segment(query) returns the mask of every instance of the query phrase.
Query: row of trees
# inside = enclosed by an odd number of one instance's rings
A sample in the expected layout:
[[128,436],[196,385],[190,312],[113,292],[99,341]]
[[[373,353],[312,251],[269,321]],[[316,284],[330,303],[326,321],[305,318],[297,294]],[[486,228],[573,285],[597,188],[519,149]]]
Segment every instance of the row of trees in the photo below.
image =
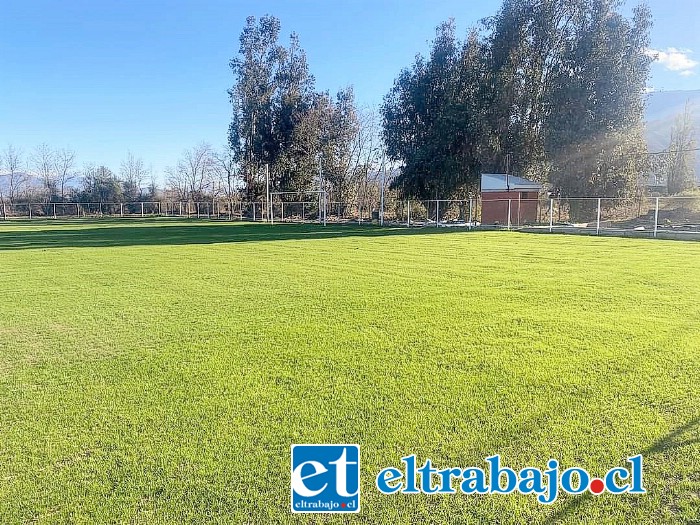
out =
[[[286,47],[279,42],[280,22],[274,16],[265,16],[259,20],[249,17],[240,37],[240,53],[229,62],[235,79],[229,94],[233,109],[227,147],[217,151],[205,142],[185,151],[174,166],[166,169],[164,194],[169,198],[199,200],[217,197],[257,200],[266,195],[268,174],[270,188],[274,191],[302,192],[309,190],[326,190],[334,201],[357,200],[361,205],[376,194],[381,165],[380,122],[375,111],[357,109],[352,88],[341,89],[336,95],[317,91],[298,37],[292,34]],[[86,166],[81,170],[75,169],[75,154],[67,156],[42,144],[26,163],[22,161],[20,151],[10,147],[10,155],[18,158],[5,166],[6,190],[3,196],[11,201],[18,200],[22,186],[24,196],[36,200],[57,201],[71,198],[98,202],[154,198],[155,184],[144,190],[144,183],[154,177],[141,160],[129,154],[118,174],[104,166]],[[36,181],[42,181],[42,188],[36,188]],[[300,194],[299,199],[310,198]]]
[[496,15],[482,22],[481,28],[472,30],[463,42],[456,37],[452,20],[439,26],[429,57],[418,56],[411,68],[403,70],[381,107],[384,120],[383,136],[390,158],[402,164],[402,174],[395,182],[395,187],[410,196],[452,195],[475,189],[480,172],[509,172],[551,184],[567,197],[594,196],[625,197],[632,192],[647,160],[643,129],[644,92],[651,60],[647,53],[651,14],[646,6],[637,7],[630,21],[617,12],[617,0],[506,0]]
[[230,63],[236,81],[229,93],[234,112],[228,135],[233,161],[243,182],[243,191],[249,198],[263,193],[267,166],[273,190],[294,191],[325,188],[338,200],[360,199],[367,174],[379,171],[388,164],[400,167],[391,186],[404,198],[459,198],[476,191],[481,172],[513,173],[546,183],[563,197],[630,197],[643,191],[645,174],[652,168],[665,174],[672,194],[694,185],[691,132],[679,123],[674,130],[668,154],[650,158],[645,141],[643,115],[645,91],[652,57],[648,54],[651,13],[645,5],[636,8],[630,20],[620,13],[620,0],[505,0],[500,10],[461,40],[457,38],[453,20],[440,24],[428,58],[419,55],[412,66],[402,71],[381,106],[381,129],[377,129],[377,116],[357,110],[351,88],[340,90],[335,97],[316,91],[298,36],[292,34],[287,48],[279,43],[280,22],[275,17],[249,18],[241,35],[239,54]]
[[[104,165],[89,163],[77,169],[74,151],[67,149],[53,150],[44,143],[27,155],[19,148],[9,144],[0,154],[0,201],[12,203],[33,202],[37,203],[74,201],[85,202],[122,202],[149,201],[164,198],[179,200],[203,201],[218,197],[233,200],[238,198],[261,199],[262,193],[249,193],[243,183],[241,169],[231,149],[227,147],[217,150],[207,143],[201,143],[183,152],[174,167],[165,169],[165,187],[159,188],[152,170],[146,167],[144,161],[129,152],[117,172]],[[364,178],[357,187],[365,195],[374,197],[379,193],[376,187],[377,173],[373,178]]]
[[287,47],[279,43],[280,21],[272,16],[265,16],[258,20],[250,16],[240,37],[239,54],[231,60],[230,66],[234,75],[234,86],[228,91],[234,112],[229,130],[230,159],[241,177],[245,198],[252,199],[266,191],[267,176],[273,191],[299,192],[322,189],[330,193],[332,199],[339,201],[361,200],[368,180],[368,172],[378,170],[381,163],[381,151],[378,134],[378,119],[372,111],[357,109],[352,88],[341,89],[332,97],[329,92],[316,92],[314,78],[309,71],[305,53],[296,34],[292,34]]
[[45,144],[40,144],[26,159],[23,150],[12,145],[8,145],[0,154],[0,199],[5,198],[12,202],[20,198],[36,188],[29,183],[33,176],[39,183],[44,197],[51,200],[62,199],[68,194],[70,182],[76,177],[74,169],[75,163],[75,153],[69,149],[54,150]]
[[[639,176],[651,168],[666,173],[670,192],[682,191],[693,185],[694,173],[686,151],[694,147],[692,124],[687,112],[674,129],[668,154],[649,158],[643,134],[644,92],[652,59],[647,52],[652,17],[646,6],[636,8],[630,20],[619,14],[619,0],[505,0],[500,10],[460,41],[453,20],[440,24],[428,57],[418,56],[412,66],[401,71],[378,113],[356,107],[352,87],[341,89],[335,95],[317,90],[298,36],[292,32],[287,45],[280,44],[280,21],[273,16],[249,17],[240,36],[239,53],[229,62],[235,80],[229,94],[232,110],[227,146],[218,152],[205,142],[186,151],[174,167],[166,169],[166,195],[171,198],[197,200],[219,197],[255,200],[265,195],[268,185],[272,191],[300,192],[324,189],[336,201],[364,203],[377,189],[378,174],[392,165],[393,187],[403,198],[461,198],[476,190],[481,172],[512,173],[547,183],[563,197],[605,196],[626,197],[639,190]],[[0,197],[15,201],[25,186],[38,190],[27,181],[40,181],[40,197],[45,200],[143,200],[157,197],[153,172],[129,152],[117,174],[102,165],[75,169],[75,153],[68,149],[54,150],[42,143],[24,162],[21,151],[10,146],[1,154]]]
[[85,164],[80,170],[76,165],[76,153],[68,148],[54,149],[46,144],[41,144],[26,156],[22,149],[9,144],[0,154],[0,200],[6,200],[11,203],[19,201],[58,202],[73,200],[101,202],[125,200],[133,201],[153,199],[156,189],[151,170],[146,168],[143,160],[136,157],[130,152],[121,164],[119,174],[114,173],[108,167],[91,164]]

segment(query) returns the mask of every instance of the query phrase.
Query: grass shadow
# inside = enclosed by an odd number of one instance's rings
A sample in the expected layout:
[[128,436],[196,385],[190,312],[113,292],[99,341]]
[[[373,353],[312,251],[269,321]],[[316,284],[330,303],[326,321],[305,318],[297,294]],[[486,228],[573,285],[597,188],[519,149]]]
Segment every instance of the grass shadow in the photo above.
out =
[[[456,230],[449,228],[427,228],[384,227],[352,224],[322,226],[315,224],[283,224],[180,221],[147,219],[130,221],[119,220],[104,220],[81,223],[66,221],[58,224],[47,221],[39,224],[47,229],[26,229],[18,228],[0,232],[0,251],[32,249],[49,249],[54,248],[179,245],[250,242],[290,240],[312,240],[345,237],[378,237],[435,234],[454,234]],[[36,227],[38,223],[27,221],[19,224]],[[61,224],[74,226],[69,228],[60,228]]]
[[[685,424],[673,430],[659,439],[640,453],[645,457],[652,455],[660,454],[673,449],[679,448],[700,442],[700,437],[692,437],[688,438],[688,434],[700,436],[700,416],[691,420]],[[572,515],[588,502],[594,498],[589,492],[585,492],[579,495],[571,497],[560,509],[549,518],[549,522],[556,523]]]

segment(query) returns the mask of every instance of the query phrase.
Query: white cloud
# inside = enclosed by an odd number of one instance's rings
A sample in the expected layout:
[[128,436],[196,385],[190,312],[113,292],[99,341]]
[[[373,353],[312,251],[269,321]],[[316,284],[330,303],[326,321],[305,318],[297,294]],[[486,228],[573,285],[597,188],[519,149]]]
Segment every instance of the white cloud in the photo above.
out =
[[646,54],[656,60],[668,70],[676,72],[682,76],[690,76],[695,74],[695,69],[700,63],[690,58],[693,50],[670,47],[665,50],[647,49]]

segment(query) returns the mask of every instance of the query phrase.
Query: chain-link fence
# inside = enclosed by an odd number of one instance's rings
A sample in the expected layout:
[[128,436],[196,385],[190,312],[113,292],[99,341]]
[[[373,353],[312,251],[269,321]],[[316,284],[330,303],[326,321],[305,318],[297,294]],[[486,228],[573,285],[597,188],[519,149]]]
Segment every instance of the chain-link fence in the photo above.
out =
[[550,218],[547,227],[549,231],[585,233],[600,235],[628,235],[658,237],[700,237],[700,196],[686,196],[682,197],[640,197],[632,199],[594,198],[564,199],[551,199],[543,205],[550,212]]
[[393,196],[376,202],[341,202],[312,198],[293,200],[272,199],[270,208],[265,200],[251,201],[213,199],[209,201],[164,201],[109,203],[78,202],[34,203],[0,203],[0,219],[38,219],[164,217],[283,222],[314,222],[372,224],[417,227],[455,227],[487,229],[512,229],[533,231],[603,235],[628,235],[660,237],[700,238],[700,195],[668,197],[654,197],[642,196],[630,199],[594,198],[541,198],[535,199],[509,198],[483,199],[479,196],[466,199],[402,200]]
[[252,202],[217,200],[209,201],[145,201],[114,203],[104,202],[10,203],[0,203],[0,220],[49,218],[58,219],[81,218],[164,217],[197,218],[240,220],[264,220],[265,202]]

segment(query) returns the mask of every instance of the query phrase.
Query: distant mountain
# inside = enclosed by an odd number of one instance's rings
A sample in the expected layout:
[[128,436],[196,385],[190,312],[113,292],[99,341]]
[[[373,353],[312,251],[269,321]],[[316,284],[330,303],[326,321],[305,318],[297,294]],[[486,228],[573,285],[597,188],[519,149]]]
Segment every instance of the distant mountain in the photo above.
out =
[[[665,91],[653,92],[648,96],[645,114],[647,143],[650,152],[662,151],[669,147],[671,136],[671,131],[676,117],[684,111],[686,103],[689,102],[693,110],[696,138],[700,144],[700,90],[689,90],[687,91]],[[696,153],[696,177],[700,182],[700,152]]]

